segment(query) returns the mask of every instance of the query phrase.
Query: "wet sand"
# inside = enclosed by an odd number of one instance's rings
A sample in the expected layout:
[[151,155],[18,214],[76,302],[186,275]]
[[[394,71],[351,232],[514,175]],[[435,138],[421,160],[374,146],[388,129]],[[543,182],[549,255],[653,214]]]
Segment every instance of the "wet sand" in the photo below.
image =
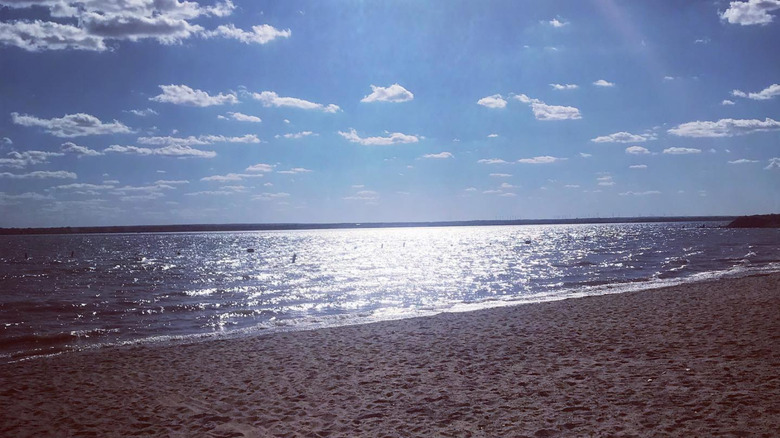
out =
[[355,326],[181,345],[110,348],[0,366],[0,436],[347,436],[529,436],[776,436],[780,430],[780,274],[714,281],[662,289]]

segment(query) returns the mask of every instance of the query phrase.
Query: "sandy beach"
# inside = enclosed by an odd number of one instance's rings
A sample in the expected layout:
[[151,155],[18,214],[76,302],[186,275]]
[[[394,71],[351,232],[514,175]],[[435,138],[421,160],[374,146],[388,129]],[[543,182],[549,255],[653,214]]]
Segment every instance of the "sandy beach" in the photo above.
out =
[[171,346],[144,346],[102,349],[0,366],[0,435],[5,436],[347,436],[529,436],[776,436],[780,428],[780,274],[693,284],[669,288],[346,327]]

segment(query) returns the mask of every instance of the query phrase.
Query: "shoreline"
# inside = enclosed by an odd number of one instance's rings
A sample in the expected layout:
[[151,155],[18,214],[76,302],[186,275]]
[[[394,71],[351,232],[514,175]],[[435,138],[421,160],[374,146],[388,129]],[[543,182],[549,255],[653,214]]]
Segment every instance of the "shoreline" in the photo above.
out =
[[0,365],[0,400],[7,408],[0,415],[0,435],[9,436],[72,435],[124,436],[134,433],[180,436],[299,436],[425,436],[438,435],[476,436],[699,435],[771,436],[780,426],[780,285],[780,273],[682,284],[663,288],[577,298],[381,322],[166,345],[149,344],[97,349]]

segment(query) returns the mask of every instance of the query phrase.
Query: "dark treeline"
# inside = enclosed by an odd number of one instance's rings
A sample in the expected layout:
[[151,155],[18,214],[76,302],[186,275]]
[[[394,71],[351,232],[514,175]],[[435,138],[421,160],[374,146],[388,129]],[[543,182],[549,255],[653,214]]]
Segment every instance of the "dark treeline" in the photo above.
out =
[[429,222],[327,223],[233,224],[210,224],[164,225],[110,226],[88,227],[21,228],[0,228],[0,235],[66,234],[105,233],[150,233],[183,232],[238,231],[282,230],[340,229],[349,228],[387,228],[420,227],[481,226],[512,225],[580,224],[668,222],[727,222],[733,220],[735,216],[694,216],[690,217],[642,217],[554,219],[449,221]]

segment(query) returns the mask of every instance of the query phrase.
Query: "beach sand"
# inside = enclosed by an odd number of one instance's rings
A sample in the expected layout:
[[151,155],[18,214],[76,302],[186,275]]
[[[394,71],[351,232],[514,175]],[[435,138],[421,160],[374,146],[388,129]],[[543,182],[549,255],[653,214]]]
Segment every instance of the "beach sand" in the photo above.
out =
[[364,436],[531,436],[777,436],[780,432],[780,274],[714,281],[640,292],[584,298],[372,324],[179,345],[108,348],[0,366],[0,436],[8,436]]

